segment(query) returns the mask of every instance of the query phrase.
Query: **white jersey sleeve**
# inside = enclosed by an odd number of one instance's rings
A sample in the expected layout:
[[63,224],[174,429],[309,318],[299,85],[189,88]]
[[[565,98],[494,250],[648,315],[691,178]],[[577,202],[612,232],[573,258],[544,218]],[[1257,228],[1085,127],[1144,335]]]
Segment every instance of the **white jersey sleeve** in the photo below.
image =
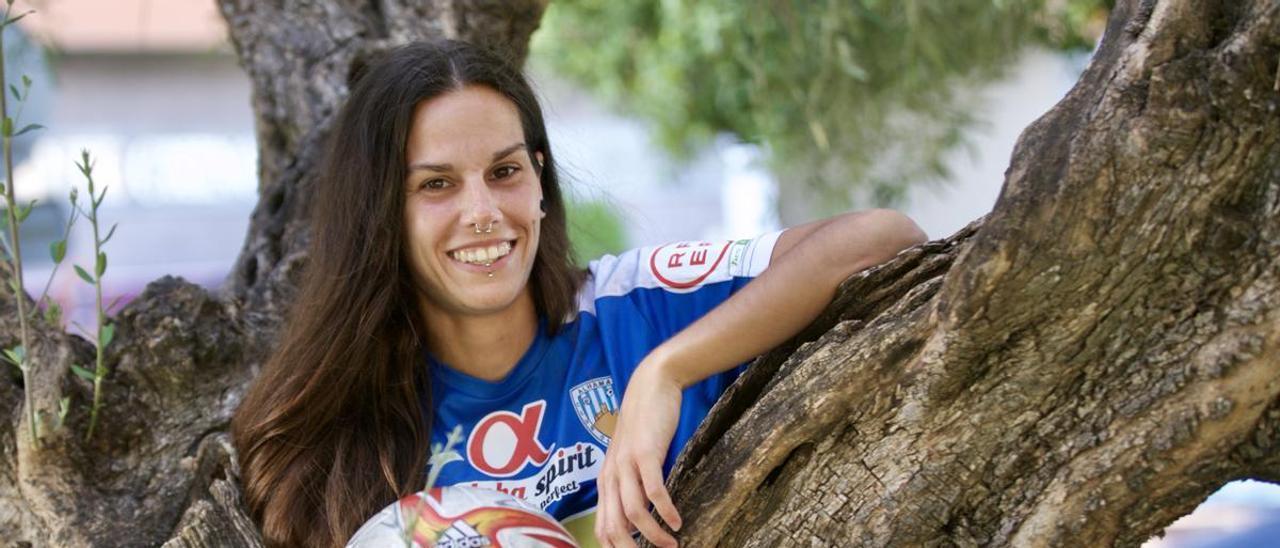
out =
[[[590,263],[588,280],[579,297],[578,312],[601,316],[601,322],[606,321],[606,313],[613,311],[626,316],[640,315],[655,330],[669,337],[725,300],[768,267],[775,244],[782,230],[750,239],[712,242],[702,241],[678,242],[629,250],[616,256],[607,255]],[[642,319],[622,317],[609,321],[636,321]]]

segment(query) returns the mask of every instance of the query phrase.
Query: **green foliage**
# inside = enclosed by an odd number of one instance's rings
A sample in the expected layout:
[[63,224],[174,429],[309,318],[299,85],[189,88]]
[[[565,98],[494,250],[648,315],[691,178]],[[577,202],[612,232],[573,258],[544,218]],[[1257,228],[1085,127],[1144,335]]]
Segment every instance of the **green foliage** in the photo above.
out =
[[[91,276],[82,266],[73,265],[78,276],[95,287],[98,335],[94,340],[97,350],[95,370],[91,371],[75,364],[70,365],[72,373],[94,383],[94,402],[86,438],[92,437],[100,406],[101,382],[105,376],[104,349],[114,337],[114,325],[108,323],[102,306],[101,279],[107,267],[107,255],[100,249],[114,232],[114,225],[106,238],[99,238],[98,208],[105,197],[106,187],[95,197],[91,162],[87,151],[82,152],[82,162],[77,165],[87,180],[91,204],[87,212],[78,203],[78,191],[73,188],[68,196],[72,208],[61,237],[48,246],[53,267],[41,293],[34,301],[35,307],[29,311],[26,307],[27,298],[23,275],[20,229],[35,207],[36,200],[20,206],[15,199],[14,163],[12,148],[14,139],[44,127],[38,124],[19,125],[23,110],[29,99],[33,82],[27,75],[20,75],[21,89],[12,83],[7,85],[3,36],[5,28],[34,11],[12,16],[13,0],[6,0],[6,8],[0,22],[0,154],[3,158],[4,184],[0,185],[7,221],[7,231],[0,234],[0,246],[4,251],[3,265],[8,275],[7,285],[13,293],[17,304],[21,344],[3,351],[3,357],[20,370],[25,388],[24,393],[32,444],[38,443],[42,435],[42,414],[35,409],[31,396],[35,390],[31,376],[34,364],[28,362],[25,350],[31,338],[31,322],[40,306],[44,305],[43,319],[52,327],[61,328],[61,307],[47,297],[55,274],[66,256],[70,232],[78,215],[83,215],[91,222],[94,236],[95,276]],[[70,397],[60,398],[54,427],[61,428],[70,410]],[[10,95],[17,106],[12,115],[9,103]],[[2,92],[7,86],[8,96]]]
[[1035,39],[1054,48],[1070,50],[1090,50],[1104,30],[1110,10],[1114,7],[1115,0],[1067,0],[1065,1],[1044,1],[1045,6],[1036,22],[1034,34]]
[[599,201],[570,201],[567,206],[567,217],[570,240],[579,264],[584,267],[588,262],[606,254],[615,254],[624,250],[627,244],[624,227],[617,212],[606,203]]
[[[31,335],[30,316],[32,311],[27,309],[27,298],[23,272],[20,233],[20,226],[29,216],[35,205],[34,200],[25,206],[18,205],[15,196],[12,146],[15,135],[13,130],[21,114],[31,87],[31,80],[24,75],[22,79],[24,89],[20,92],[12,85],[8,86],[18,106],[12,118],[6,94],[0,91],[0,154],[3,158],[4,180],[3,191],[7,233],[0,235],[0,245],[4,251],[4,263],[8,276],[7,285],[15,297],[21,344],[5,352],[5,357],[20,369],[24,388],[24,406],[27,410],[31,444],[36,445],[42,434],[40,415],[33,405],[32,364],[27,362],[25,349],[30,347]],[[11,17],[13,0],[7,0],[3,20],[0,24],[0,90],[5,88],[5,64],[3,32],[6,27],[27,14]],[[43,294],[36,304],[45,298]]]
[[76,364],[72,364],[71,367],[72,372],[83,379],[91,383],[95,381],[95,376],[93,372],[83,367]]
[[1012,60],[1021,46],[1035,39],[1060,48],[1088,44],[1087,33],[1111,0],[787,0],[560,0],[552,3],[533,42],[533,60],[586,85],[607,100],[653,122],[659,141],[678,156],[687,155],[719,132],[730,132],[742,140],[768,145],[773,169],[783,184],[801,184],[820,192],[834,210],[847,205],[851,188],[858,186],[877,201],[891,201],[901,194],[902,182],[945,176],[942,154],[961,142],[961,130],[972,121],[965,102],[954,93],[955,85],[992,79]]
[[105,363],[105,349],[114,339],[115,325],[108,322],[102,298],[102,279],[107,267],[107,254],[101,249],[116,230],[114,224],[104,238],[100,232],[99,210],[108,189],[104,187],[97,194],[93,174],[94,165],[89,152],[84,150],[76,166],[84,177],[89,198],[89,206],[87,210],[77,204],[75,191],[71,196],[71,201],[74,207],[91,224],[93,235],[95,262],[93,275],[77,264],[73,267],[81,279],[95,288],[96,335],[93,339],[95,344],[95,368],[91,372],[73,365],[73,370],[77,375],[92,381],[94,388],[94,394],[90,417],[90,421],[85,437],[86,441],[91,439],[95,431],[101,406],[102,382],[108,372]]
[[21,345],[11,348],[3,349],[3,356],[8,362],[21,369],[25,361],[25,350]]
[[91,284],[95,283],[93,277],[82,267],[78,265],[74,265],[74,269],[80,278],[87,283]]

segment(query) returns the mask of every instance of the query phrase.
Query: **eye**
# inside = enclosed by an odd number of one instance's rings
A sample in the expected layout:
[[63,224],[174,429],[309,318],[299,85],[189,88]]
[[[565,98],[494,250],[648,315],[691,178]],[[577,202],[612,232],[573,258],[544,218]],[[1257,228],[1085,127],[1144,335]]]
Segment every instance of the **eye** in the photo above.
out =
[[493,178],[499,180],[506,179],[513,176],[520,169],[516,166],[512,165],[506,165],[497,168],[493,172]]
[[448,181],[442,178],[434,178],[423,182],[418,186],[422,189],[431,190],[435,191],[445,189],[452,185]]

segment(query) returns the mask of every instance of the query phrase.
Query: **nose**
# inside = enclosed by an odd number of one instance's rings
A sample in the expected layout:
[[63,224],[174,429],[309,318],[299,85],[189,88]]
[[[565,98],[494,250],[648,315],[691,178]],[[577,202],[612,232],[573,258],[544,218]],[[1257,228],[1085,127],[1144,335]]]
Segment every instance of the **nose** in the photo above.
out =
[[502,220],[502,215],[495,194],[483,180],[477,181],[467,181],[463,186],[463,197],[461,221],[465,227],[480,226],[489,226]]

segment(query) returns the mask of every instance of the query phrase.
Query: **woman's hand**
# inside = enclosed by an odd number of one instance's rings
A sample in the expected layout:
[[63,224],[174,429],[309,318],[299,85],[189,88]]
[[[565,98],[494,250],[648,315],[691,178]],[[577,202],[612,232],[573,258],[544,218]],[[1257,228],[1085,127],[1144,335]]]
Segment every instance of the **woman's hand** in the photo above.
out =
[[681,520],[664,485],[662,465],[678,424],[681,402],[682,384],[665,371],[660,360],[651,355],[638,366],[626,387],[616,425],[598,481],[598,502],[595,529],[597,539],[603,547],[635,547],[630,531],[637,528],[652,544],[664,547],[678,546],[675,539],[665,532],[649,512],[651,502],[671,530],[680,530]]

